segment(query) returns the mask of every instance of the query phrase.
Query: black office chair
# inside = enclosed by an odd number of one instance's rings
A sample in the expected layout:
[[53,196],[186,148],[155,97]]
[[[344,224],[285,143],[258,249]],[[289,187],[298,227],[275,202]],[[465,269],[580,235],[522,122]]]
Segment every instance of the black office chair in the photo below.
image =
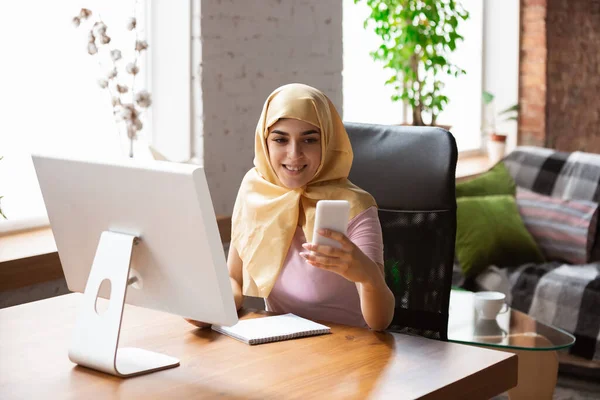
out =
[[456,143],[451,133],[443,129],[431,127],[391,126],[354,123],[345,123],[354,150],[354,159],[349,178],[352,182],[373,195],[378,204],[383,235],[386,281],[393,292],[396,300],[394,317],[389,330],[414,334],[447,341],[448,316],[456,230],[455,170],[457,159]]

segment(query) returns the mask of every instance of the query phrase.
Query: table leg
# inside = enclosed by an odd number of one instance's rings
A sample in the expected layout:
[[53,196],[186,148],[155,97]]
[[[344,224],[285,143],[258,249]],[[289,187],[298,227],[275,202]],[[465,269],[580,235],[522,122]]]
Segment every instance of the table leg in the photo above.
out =
[[557,380],[558,370],[558,356],[556,351],[532,351],[522,350],[502,349],[502,351],[507,351],[518,355],[518,383],[516,387],[508,391],[509,396],[511,400],[529,399],[550,400],[552,399]]

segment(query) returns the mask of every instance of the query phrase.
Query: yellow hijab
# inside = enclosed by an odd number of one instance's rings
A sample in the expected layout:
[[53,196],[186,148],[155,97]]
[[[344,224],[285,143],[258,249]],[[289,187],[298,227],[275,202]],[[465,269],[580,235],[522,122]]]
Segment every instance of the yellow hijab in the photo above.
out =
[[[377,203],[371,195],[354,185],[347,178],[352,164],[353,154],[348,136],[340,117],[331,101],[319,90],[303,84],[289,84],[276,89],[266,100],[256,129],[254,167],[244,177],[236,199],[232,219],[232,244],[238,252],[243,263],[243,294],[267,298],[273,287],[283,265],[298,225],[302,228],[309,243],[312,239],[316,202],[323,199],[338,200],[348,200],[350,204],[350,219]],[[314,177],[305,187],[290,190],[282,184],[271,165],[266,140],[271,126],[281,118],[291,118],[304,121],[320,128],[321,132],[321,162]]]

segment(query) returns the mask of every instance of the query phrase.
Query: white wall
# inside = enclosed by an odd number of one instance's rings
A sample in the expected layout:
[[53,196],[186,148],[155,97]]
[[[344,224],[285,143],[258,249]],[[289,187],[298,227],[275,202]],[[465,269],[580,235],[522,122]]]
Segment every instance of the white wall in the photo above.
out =
[[255,128],[265,99],[277,87],[288,83],[299,82],[315,86],[328,95],[342,114],[342,1],[299,0],[201,0],[201,13],[194,12],[194,24],[200,24],[201,45],[191,45],[201,52],[200,81],[201,103],[195,111],[195,151],[201,151],[216,212],[230,215],[241,179],[252,166]]
[[[517,103],[518,99],[519,38],[520,31],[519,20],[519,0],[485,0],[484,11],[484,63],[483,90],[495,94],[494,106],[497,113]],[[497,118],[497,130],[508,134],[507,152],[511,151],[516,144],[517,126],[515,121],[503,122]]]

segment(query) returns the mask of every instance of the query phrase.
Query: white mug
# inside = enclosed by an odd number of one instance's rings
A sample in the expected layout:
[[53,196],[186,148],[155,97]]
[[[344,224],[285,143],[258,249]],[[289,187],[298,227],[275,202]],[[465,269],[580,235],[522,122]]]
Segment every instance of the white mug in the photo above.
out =
[[509,308],[505,301],[505,294],[500,292],[490,291],[486,291],[482,292],[478,292],[474,294],[474,304],[480,319],[495,319],[498,314],[507,312]]

